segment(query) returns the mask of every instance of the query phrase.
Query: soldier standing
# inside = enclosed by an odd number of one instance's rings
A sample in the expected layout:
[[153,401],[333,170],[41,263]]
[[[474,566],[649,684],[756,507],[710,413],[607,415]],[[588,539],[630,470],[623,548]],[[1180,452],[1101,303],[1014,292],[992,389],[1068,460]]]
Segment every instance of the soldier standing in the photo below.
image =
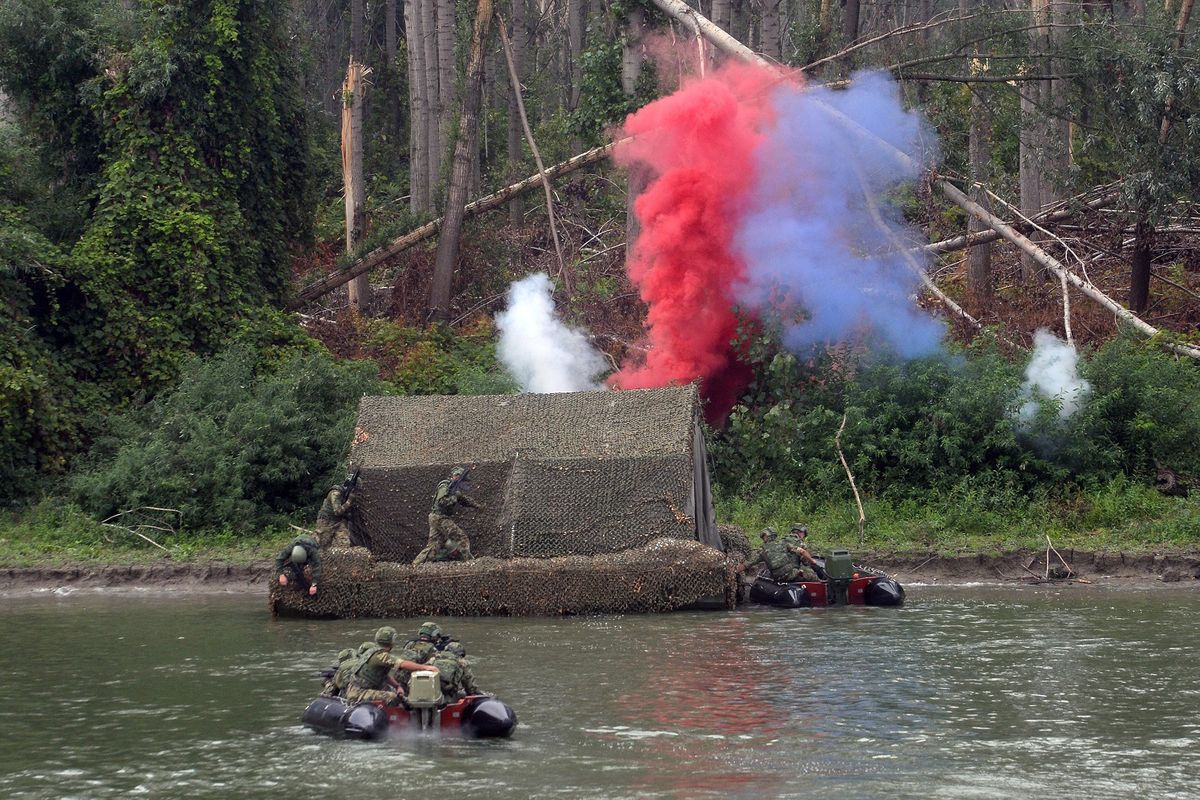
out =
[[411,563],[421,564],[427,561],[468,560],[472,558],[469,539],[464,531],[451,518],[460,506],[478,509],[482,507],[462,491],[469,472],[468,468],[459,466],[453,470],[449,478],[440,482],[436,490],[432,508],[428,517],[429,535],[427,545]]
[[[281,551],[276,560],[275,565],[279,585],[286,587],[293,581],[301,591],[306,591],[311,596],[315,596],[321,577],[321,565],[318,541],[307,535],[302,535],[297,537]],[[307,564],[311,575],[311,584],[305,572]]]
[[396,630],[388,625],[377,629],[373,645],[360,655],[349,677],[346,699],[348,703],[381,701],[385,704],[396,704],[402,695],[398,685],[393,688],[385,688],[394,685],[388,680],[392,670],[426,670],[437,671],[435,667],[425,666],[391,655],[396,635]]

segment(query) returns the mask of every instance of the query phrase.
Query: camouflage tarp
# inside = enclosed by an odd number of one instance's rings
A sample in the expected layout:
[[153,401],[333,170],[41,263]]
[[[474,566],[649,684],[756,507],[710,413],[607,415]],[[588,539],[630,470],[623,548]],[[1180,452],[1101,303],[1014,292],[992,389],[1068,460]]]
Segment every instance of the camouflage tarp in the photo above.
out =
[[429,512],[435,487],[456,464],[472,464],[470,495],[485,507],[479,511],[465,509],[454,518],[470,536],[473,554],[501,559],[615,553],[664,537],[697,540],[721,548],[713,519],[696,389],[692,386],[661,389],[494,396],[370,397],[361,399],[351,462],[362,469],[355,505],[355,524],[377,559],[408,562],[426,545]]

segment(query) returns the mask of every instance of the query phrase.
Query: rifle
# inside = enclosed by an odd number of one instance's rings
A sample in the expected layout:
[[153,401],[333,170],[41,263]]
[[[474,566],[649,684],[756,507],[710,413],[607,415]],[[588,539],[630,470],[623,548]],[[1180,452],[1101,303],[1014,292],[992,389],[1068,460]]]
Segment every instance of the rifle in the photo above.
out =
[[361,471],[361,467],[355,467],[351,473],[347,477],[342,485],[341,490],[344,499],[348,498],[352,492],[356,489]]
[[462,487],[468,480],[471,468],[468,466],[463,468],[463,471],[461,475],[451,481],[448,491],[449,494],[453,494],[459,492]]

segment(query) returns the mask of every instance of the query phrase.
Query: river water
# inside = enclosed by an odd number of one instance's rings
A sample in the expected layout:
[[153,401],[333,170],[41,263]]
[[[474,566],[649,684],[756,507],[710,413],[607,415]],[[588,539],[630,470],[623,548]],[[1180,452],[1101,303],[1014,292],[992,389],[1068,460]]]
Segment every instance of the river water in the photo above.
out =
[[[376,743],[333,741],[302,729],[299,714],[320,685],[312,675],[338,650],[368,638],[380,621],[272,621],[260,596],[84,591],[0,599],[0,797],[272,797],[415,796],[428,790],[492,798],[878,797],[885,798],[1045,796],[1059,798],[1197,797],[1200,793],[1200,592],[1192,590],[1114,590],[1075,586],[1055,589],[913,586],[904,609],[754,610],[626,617],[440,620],[467,643],[477,680],[517,709],[521,722],[512,740],[480,742],[430,736]],[[397,620],[402,633],[421,620]]]

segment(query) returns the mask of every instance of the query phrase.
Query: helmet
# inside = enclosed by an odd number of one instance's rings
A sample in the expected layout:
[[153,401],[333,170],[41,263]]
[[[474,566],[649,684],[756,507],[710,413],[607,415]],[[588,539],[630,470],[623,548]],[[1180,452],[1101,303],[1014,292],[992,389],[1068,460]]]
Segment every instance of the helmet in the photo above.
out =
[[299,544],[295,544],[292,550],[290,559],[293,563],[302,565],[306,563],[308,559],[308,554],[306,548]]
[[354,649],[350,648],[347,648],[340,651],[337,656],[337,662],[341,663],[353,657],[355,653]]
[[465,657],[466,653],[465,648],[460,641],[450,641],[444,649],[445,652],[449,652],[459,657]]
[[436,640],[441,634],[441,629],[435,622],[427,621],[420,626],[418,633],[418,638],[430,641]]
[[765,542],[773,540],[777,537],[777,533],[772,527],[767,527],[763,529],[761,536],[762,540]]
[[466,474],[466,468],[461,466],[453,468],[450,474],[452,478],[456,478]]
[[378,629],[375,634],[374,640],[377,644],[384,645],[393,645],[396,635],[396,631],[393,627],[385,626]]
[[799,533],[806,536],[808,532],[806,524],[796,523],[791,526],[791,532],[795,533]]

